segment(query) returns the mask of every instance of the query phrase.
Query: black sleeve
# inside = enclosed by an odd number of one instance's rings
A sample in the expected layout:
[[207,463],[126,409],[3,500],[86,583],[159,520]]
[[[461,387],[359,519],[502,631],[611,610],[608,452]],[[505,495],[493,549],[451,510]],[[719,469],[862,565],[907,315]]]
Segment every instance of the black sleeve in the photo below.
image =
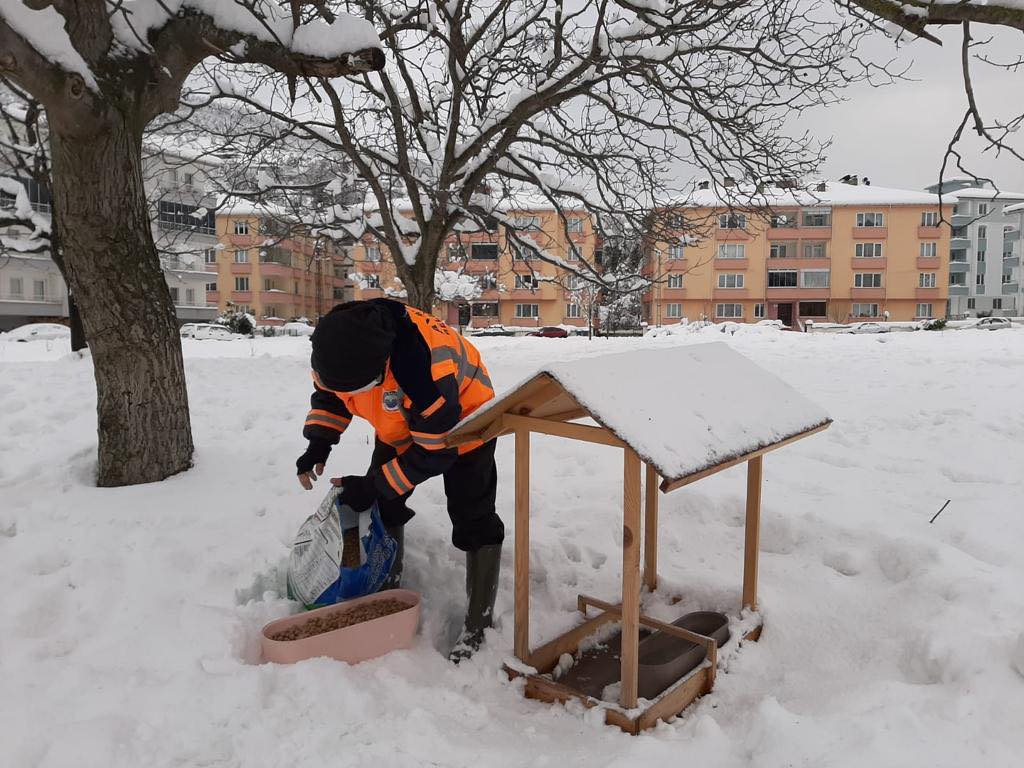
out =
[[407,415],[408,424],[413,441],[412,447],[374,471],[373,478],[378,492],[387,499],[403,495],[428,478],[444,473],[458,457],[458,448],[446,447],[446,438],[451,429],[461,420],[461,410],[457,381],[453,375],[447,375],[434,382],[437,395],[426,407],[420,407],[414,401]]
[[307,414],[303,429],[303,436],[309,440],[317,439],[326,440],[333,445],[338,443],[341,435],[349,425],[352,415],[341,400],[332,392],[322,389],[314,382],[315,389],[311,396],[310,401],[311,408]]

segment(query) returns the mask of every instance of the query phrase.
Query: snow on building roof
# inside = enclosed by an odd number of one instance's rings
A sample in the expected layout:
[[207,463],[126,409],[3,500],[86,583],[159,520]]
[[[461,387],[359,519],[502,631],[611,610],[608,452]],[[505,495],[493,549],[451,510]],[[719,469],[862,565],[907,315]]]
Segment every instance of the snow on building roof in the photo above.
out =
[[829,415],[782,380],[751,362],[726,344],[719,342],[665,349],[636,351],[547,364],[531,377],[468,417],[451,432],[452,442],[485,432],[502,414],[520,414],[524,390],[534,396],[545,380],[555,380],[563,392],[553,391],[551,399],[532,405],[529,415],[559,421],[558,415],[580,418],[579,408],[635,451],[658,471],[666,484],[734,462],[738,458],[829,425]]
[[1007,213],[1024,212],[1024,203],[1018,203],[1004,208],[1002,212]]
[[[711,189],[696,189],[687,196],[662,203],[664,207],[760,207],[896,205],[939,205],[939,195],[930,192],[889,188],[863,184],[855,185],[838,182],[823,182],[824,189],[820,189],[817,183],[802,189],[787,189],[776,187],[766,187],[759,194],[755,188],[747,184],[727,188]],[[960,191],[943,195],[943,202],[948,204]]]
[[958,198],[978,198],[987,200],[1011,198],[1024,200],[1024,192],[1015,192],[1000,190],[990,187],[969,187],[967,188],[953,190],[945,196],[951,195]]
[[255,202],[246,199],[223,196],[218,201],[216,212],[216,216],[256,216],[287,220],[294,220],[294,214],[275,204]]

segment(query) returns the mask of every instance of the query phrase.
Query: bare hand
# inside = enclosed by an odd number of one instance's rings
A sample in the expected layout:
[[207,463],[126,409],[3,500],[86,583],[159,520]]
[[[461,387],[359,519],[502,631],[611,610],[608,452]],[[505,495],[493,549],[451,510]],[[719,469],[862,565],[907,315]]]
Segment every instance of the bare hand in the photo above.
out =
[[[298,479],[303,488],[307,490],[313,490],[313,484],[319,476],[323,474],[325,467],[323,463],[320,463],[315,465],[314,469],[306,473],[297,474]],[[337,485],[340,485],[340,478],[338,478],[339,482],[335,483],[333,478],[331,482]]]

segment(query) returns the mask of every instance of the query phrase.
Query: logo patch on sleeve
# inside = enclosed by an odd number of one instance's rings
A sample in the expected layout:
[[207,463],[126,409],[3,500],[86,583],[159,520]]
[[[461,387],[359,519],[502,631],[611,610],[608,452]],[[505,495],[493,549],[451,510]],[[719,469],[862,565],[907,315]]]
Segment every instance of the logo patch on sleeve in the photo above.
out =
[[397,390],[392,390],[383,392],[383,406],[385,411],[392,412],[398,411],[401,403],[401,393]]

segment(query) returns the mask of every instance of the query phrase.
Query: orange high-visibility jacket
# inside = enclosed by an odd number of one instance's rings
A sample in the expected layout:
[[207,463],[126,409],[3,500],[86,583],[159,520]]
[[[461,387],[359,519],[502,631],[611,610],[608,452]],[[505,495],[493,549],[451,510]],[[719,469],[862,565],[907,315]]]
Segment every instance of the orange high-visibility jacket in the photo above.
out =
[[494,397],[494,391],[479,351],[457,331],[422,311],[385,299],[376,299],[395,315],[396,337],[381,383],[369,390],[355,394],[336,392],[325,388],[313,371],[314,389],[303,432],[307,439],[325,439],[335,445],[355,414],[374,425],[377,439],[394,447],[398,455],[375,472],[374,481],[379,493],[386,499],[410,492],[414,486],[447,470],[458,455],[479,447],[479,442],[468,443],[455,448],[446,447],[445,440],[448,433],[460,420]]

